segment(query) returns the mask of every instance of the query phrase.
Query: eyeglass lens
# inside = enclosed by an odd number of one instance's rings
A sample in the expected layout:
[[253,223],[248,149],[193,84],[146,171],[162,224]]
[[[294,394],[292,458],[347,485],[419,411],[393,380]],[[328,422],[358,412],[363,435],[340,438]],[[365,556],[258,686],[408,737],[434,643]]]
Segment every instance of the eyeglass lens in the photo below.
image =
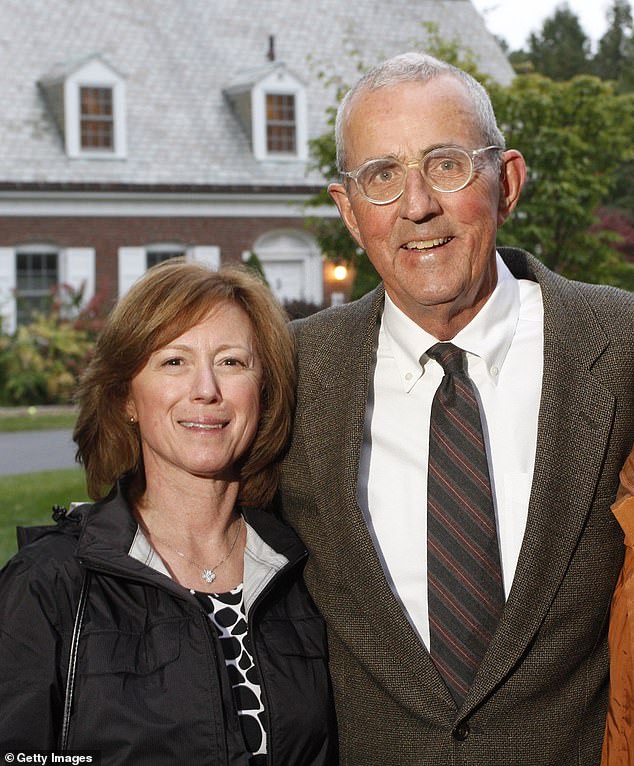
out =
[[[461,149],[449,147],[433,150],[425,155],[418,164],[423,176],[436,190],[449,192],[461,189],[469,180],[472,173],[472,163],[469,154]],[[404,187],[408,167],[395,159],[386,158],[371,161],[363,167],[357,177],[358,184],[367,198],[378,201],[386,201],[399,196]]]

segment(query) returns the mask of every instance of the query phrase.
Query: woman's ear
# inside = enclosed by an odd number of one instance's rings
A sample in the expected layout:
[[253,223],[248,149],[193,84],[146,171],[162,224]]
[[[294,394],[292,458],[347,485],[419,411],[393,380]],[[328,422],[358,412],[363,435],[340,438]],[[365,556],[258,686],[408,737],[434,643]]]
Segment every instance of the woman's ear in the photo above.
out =
[[126,418],[129,423],[136,423],[138,419],[136,407],[132,398],[129,398],[126,403],[125,408],[125,412]]
[[526,164],[522,155],[519,151],[511,149],[504,152],[502,156],[502,164],[500,178],[500,194],[498,210],[498,225],[501,226],[508,218],[516,206],[526,179]]

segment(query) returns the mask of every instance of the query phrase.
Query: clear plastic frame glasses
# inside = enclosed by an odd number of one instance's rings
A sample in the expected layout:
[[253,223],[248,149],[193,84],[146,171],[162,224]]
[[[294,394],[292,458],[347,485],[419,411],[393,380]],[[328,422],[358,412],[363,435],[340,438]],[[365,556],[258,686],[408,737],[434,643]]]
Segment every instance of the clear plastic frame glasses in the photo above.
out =
[[479,156],[490,151],[504,151],[500,146],[489,146],[472,150],[467,150],[460,147],[448,146],[431,149],[421,159],[404,162],[396,158],[387,157],[368,160],[353,171],[343,171],[342,176],[350,178],[354,181],[360,194],[372,204],[383,205],[396,201],[402,194],[405,188],[408,168],[417,167],[428,184],[437,191],[449,193],[462,190],[469,184],[475,172],[474,163]]

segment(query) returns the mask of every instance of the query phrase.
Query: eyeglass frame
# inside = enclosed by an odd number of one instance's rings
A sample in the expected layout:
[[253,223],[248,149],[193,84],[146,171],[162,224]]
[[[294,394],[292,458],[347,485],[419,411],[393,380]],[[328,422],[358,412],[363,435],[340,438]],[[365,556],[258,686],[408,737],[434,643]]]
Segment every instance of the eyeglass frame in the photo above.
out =
[[[474,159],[486,151],[496,150],[501,152],[505,151],[505,147],[493,145],[471,150],[467,150],[462,147],[453,145],[433,147],[418,159],[405,162],[395,157],[380,157],[367,160],[355,169],[351,171],[340,171],[341,176],[352,179],[360,195],[367,201],[375,205],[386,205],[396,201],[401,197],[405,190],[408,169],[417,165],[421,175],[434,190],[443,193],[452,193],[463,190],[471,181],[475,173]],[[470,174],[464,183],[455,189],[450,190],[440,189],[428,180],[422,169],[423,164],[427,157],[434,152],[453,149],[463,152],[468,158],[470,163]],[[362,170],[370,164],[383,160],[391,160],[405,169],[403,187],[397,195],[387,200],[380,201],[369,198],[359,185],[358,177]]]

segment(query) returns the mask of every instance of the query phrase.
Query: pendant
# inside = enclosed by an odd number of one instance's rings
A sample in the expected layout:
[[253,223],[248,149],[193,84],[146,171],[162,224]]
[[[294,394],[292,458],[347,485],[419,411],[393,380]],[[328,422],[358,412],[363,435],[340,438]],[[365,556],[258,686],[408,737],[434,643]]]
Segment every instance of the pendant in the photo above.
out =
[[204,568],[201,573],[201,579],[210,584],[216,579],[216,575],[214,571],[210,569]]

